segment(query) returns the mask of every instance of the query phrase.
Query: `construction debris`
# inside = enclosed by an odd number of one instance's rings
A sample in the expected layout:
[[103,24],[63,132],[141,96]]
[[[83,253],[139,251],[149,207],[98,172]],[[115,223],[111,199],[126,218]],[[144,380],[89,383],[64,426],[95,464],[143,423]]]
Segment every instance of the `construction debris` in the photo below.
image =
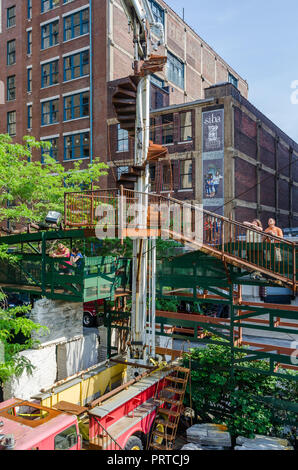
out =
[[203,448],[202,447],[197,445],[193,443],[188,443],[184,445],[181,449],[183,452],[183,450],[187,451],[190,450],[195,450],[195,451],[199,450],[203,450]]
[[214,424],[197,424],[187,429],[187,438],[188,442],[201,446],[203,450],[223,450],[230,449],[232,445],[230,433],[228,432],[226,426]]
[[240,450],[244,451],[249,450],[278,450],[276,451],[294,450],[294,449],[287,440],[278,438],[271,437],[260,435],[256,435],[254,439],[250,439],[240,436],[237,438],[236,443],[237,444],[234,450]]

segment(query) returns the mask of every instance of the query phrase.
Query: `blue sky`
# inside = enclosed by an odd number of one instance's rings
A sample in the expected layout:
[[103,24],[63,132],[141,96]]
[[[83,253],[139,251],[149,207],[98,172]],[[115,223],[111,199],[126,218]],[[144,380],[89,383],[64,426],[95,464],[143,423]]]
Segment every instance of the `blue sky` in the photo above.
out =
[[261,111],[292,138],[298,142],[298,104],[291,103],[291,96],[294,91],[290,85],[296,80],[296,86],[298,91],[298,0],[250,0],[246,2],[231,0],[213,0],[208,2],[199,0],[166,0],[169,6],[181,16],[183,7],[185,8],[185,21],[220,55],[249,83],[249,100]]

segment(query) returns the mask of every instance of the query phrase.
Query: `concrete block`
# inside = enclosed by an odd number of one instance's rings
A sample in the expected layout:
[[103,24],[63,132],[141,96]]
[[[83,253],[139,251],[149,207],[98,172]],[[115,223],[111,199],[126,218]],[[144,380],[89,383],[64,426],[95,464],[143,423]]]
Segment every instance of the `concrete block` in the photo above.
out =
[[237,445],[233,450],[282,450],[280,451],[289,450],[294,450],[293,448],[286,439],[283,439],[272,437],[260,435],[256,435],[254,439],[250,439],[240,436],[235,440]]
[[24,351],[18,355],[26,357],[32,364],[35,368],[31,376],[25,372],[18,378],[13,378],[4,384],[3,388],[4,400],[14,397],[29,400],[34,395],[40,392],[41,388],[46,388],[52,385],[56,380],[57,373],[56,356],[56,346],[52,345],[43,348]]
[[185,445],[181,448],[181,451],[185,450],[186,451],[193,450],[195,451],[202,450],[204,449],[200,446],[193,443],[189,443]]
[[62,344],[57,345],[57,381],[62,380],[71,376],[83,370],[83,337],[75,340]]
[[47,333],[34,333],[33,338],[38,340],[43,344],[53,341],[73,339],[74,337],[83,335],[83,326],[82,322],[83,316],[83,303],[68,302],[57,300],[41,299],[35,302],[34,307],[31,312],[30,317],[33,321],[48,328],[49,332]]
[[205,449],[208,447],[208,449],[219,449],[230,448],[232,444],[231,441],[230,433],[228,433],[225,426],[214,424],[197,424],[193,426],[186,430],[187,436],[187,440],[191,443],[198,444]]

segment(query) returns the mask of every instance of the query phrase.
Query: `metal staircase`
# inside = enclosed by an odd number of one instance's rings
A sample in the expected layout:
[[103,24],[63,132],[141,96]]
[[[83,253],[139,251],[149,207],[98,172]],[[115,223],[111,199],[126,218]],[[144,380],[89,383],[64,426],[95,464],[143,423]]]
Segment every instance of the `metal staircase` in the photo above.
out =
[[107,204],[115,210],[114,227],[121,232],[121,239],[136,236],[136,230],[132,223],[125,222],[124,215],[119,218],[125,199],[127,204],[141,204],[145,196],[148,202],[147,213],[148,211],[147,224],[139,230],[140,236],[157,237],[176,240],[193,251],[200,251],[221,261],[225,267],[232,265],[247,273],[252,272],[269,279],[276,284],[291,288],[296,294],[297,282],[297,256],[296,243],[267,234],[261,233],[238,222],[205,210],[193,204],[155,194],[144,195],[138,191],[113,189],[109,190],[77,193],[69,193],[65,195],[65,227],[100,227],[101,223],[96,216],[96,210],[99,205]]
[[174,447],[177,431],[183,407],[183,402],[188,381],[189,380],[190,370],[179,366],[175,366],[172,374],[165,377],[166,385],[161,391],[158,398],[160,405],[157,410],[157,414],[152,427],[153,430],[150,438],[149,449],[162,450],[172,450]]

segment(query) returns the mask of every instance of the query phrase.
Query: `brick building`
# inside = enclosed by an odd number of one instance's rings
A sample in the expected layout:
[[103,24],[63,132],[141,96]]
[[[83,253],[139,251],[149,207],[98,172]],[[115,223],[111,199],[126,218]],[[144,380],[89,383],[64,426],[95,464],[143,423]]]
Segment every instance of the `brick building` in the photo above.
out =
[[[1,14],[0,45],[4,52],[0,56],[0,79],[5,85],[6,102],[0,122],[0,133],[8,133],[18,141],[25,135],[31,134],[38,139],[52,141],[51,155],[69,167],[74,159],[83,159],[83,163],[89,163],[95,155],[105,162],[109,159],[107,149],[107,81],[114,80],[132,73],[133,47],[132,38],[128,31],[127,21],[119,0],[0,0]],[[153,108],[166,104],[175,104],[202,98],[206,87],[222,81],[232,81],[246,97],[248,92],[247,83],[174,12],[162,0],[149,0],[156,18],[164,24],[166,35],[166,46],[159,52],[168,56],[168,64],[166,72],[153,77],[153,87],[155,91],[152,95]],[[160,101],[166,95],[167,102]],[[40,159],[41,155],[36,153],[35,158]],[[163,90],[163,95],[157,90]],[[105,179],[100,184],[105,185]]]
[[[150,166],[151,190],[183,200],[189,200],[202,203],[206,209],[240,221],[249,220],[259,217],[265,226],[269,217],[274,217],[282,227],[298,227],[298,168],[297,164],[298,152],[298,145],[257,109],[231,84],[227,83],[206,88],[204,99],[178,105],[173,105],[153,110],[151,114],[151,135],[155,143],[168,147],[169,158]],[[113,169],[109,176],[109,186],[114,187],[116,178],[133,163],[133,142],[119,128],[110,105],[109,133],[110,137],[110,165]],[[112,91],[117,82],[110,84]]]

